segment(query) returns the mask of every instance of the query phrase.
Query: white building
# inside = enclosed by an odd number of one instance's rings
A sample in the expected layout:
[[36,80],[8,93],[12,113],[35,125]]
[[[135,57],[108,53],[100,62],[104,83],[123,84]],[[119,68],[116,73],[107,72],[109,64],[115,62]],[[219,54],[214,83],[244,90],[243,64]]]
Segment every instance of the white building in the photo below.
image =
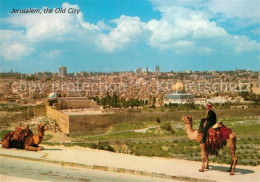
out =
[[208,102],[210,102],[214,104],[214,103],[218,103],[222,104],[227,102],[231,102],[232,100],[232,98],[230,97],[225,97],[219,96],[217,97],[216,97],[208,99]]
[[166,95],[165,96],[164,103],[166,104],[173,103],[180,104],[193,103],[194,101],[194,95],[190,94],[181,93],[177,91],[177,92],[172,94]]
[[176,83],[172,88],[173,92],[172,94],[166,95],[165,94],[164,103],[166,104],[173,103],[180,104],[193,103],[194,101],[194,95],[192,94],[187,94],[183,91],[184,89],[184,87],[182,83]]
[[195,104],[202,105],[206,106],[208,102],[207,99],[208,98],[195,98],[194,101]]

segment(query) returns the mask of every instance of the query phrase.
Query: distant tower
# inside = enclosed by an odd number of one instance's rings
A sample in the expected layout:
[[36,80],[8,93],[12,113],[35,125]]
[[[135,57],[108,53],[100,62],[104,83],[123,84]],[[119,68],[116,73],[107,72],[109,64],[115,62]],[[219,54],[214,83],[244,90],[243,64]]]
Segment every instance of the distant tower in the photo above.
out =
[[157,65],[155,69],[156,70],[156,74],[159,75],[160,73],[160,67]]
[[148,66],[147,68],[146,66],[146,70],[147,76],[149,73]]
[[65,77],[67,74],[67,67],[66,67],[62,65],[59,67],[59,72],[58,76],[61,77]]
[[136,69],[136,74],[142,74],[142,67],[141,69],[140,67]]

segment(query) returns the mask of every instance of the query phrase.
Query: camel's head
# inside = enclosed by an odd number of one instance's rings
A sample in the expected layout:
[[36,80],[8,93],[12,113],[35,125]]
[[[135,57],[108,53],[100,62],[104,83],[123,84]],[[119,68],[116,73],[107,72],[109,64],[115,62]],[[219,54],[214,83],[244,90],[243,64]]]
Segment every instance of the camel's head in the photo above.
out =
[[45,124],[39,124],[38,127],[38,134],[43,137],[44,136],[44,132],[47,128],[47,125]]
[[182,118],[182,121],[186,124],[190,124],[192,121],[192,117],[190,116],[186,116]]

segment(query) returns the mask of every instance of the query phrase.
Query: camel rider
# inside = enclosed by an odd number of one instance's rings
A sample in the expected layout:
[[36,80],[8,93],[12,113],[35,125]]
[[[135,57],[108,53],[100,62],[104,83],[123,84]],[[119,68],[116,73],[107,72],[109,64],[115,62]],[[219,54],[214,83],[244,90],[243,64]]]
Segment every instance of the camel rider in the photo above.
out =
[[[203,132],[203,138],[200,143],[206,143],[207,136],[207,132],[209,128],[213,126],[215,124],[216,124],[217,119],[216,114],[213,108],[211,103],[208,103],[206,107],[207,112],[207,116],[206,117],[201,119],[200,127],[200,130],[204,131]],[[204,130],[203,129],[203,124],[206,119],[206,124]]]

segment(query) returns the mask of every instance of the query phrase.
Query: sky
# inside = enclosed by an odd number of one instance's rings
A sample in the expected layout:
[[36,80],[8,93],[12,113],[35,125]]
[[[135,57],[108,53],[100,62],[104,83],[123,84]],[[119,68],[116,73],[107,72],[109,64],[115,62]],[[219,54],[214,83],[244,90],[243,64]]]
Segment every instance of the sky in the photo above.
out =
[[[67,65],[68,72],[93,71],[91,72],[133,71],[140,67],[144,69],[148,67],[152,72],[158,64],[161,71],[176,71],[191,70],[195,71],[210,70],[224,70],[245,69],[260,71],[260,0],[148,0],[38,0],[0,0],[0,72],[9,72],[12,68],[13,72],[31,73],[45,71],[57,72],[60,65]],[[45,8],[53,9],[62,8],[67,10],[70,8],[79,9],[80,13],[76,14],[62,13],[42,13]],[[41,14],[10,13],[14,9],[27,9],[36,8],[41,10]]]

